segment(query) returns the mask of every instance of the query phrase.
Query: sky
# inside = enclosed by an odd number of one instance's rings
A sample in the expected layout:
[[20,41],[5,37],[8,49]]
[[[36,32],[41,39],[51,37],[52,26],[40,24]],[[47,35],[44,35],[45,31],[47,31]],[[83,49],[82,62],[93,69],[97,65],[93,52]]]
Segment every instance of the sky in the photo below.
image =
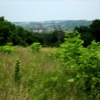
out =
[[8,21],[18,22],[16,21],[39,21],[56,20],[89,20],[100,19],[100,0],[0,0],[0,16],[4,16]]

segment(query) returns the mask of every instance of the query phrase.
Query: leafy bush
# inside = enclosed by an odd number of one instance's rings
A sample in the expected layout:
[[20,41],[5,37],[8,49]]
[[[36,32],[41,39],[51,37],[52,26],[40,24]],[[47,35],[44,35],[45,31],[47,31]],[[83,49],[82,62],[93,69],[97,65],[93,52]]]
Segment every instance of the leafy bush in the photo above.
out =
[[36,52],[40,51],[41,47],[42,47],[40,43],[38,42],[33,42],[35,43],[31,44],[30,49],[31,47],[32,51],[38,51]]
[[8,43],[4,46],[0,46],[0,52],[8,54],[11,54],[15,47],[11,45],[13,44],[12,43]]
[[67,82],[70,84],[78,84],[77,87],[77,93],[81,95],[84,93],[85,94],[87,94],[88,98],[92,100],[96,99],[100,94],[99,95],[100,89],[100,44],[94,41],[86,48],[84,48],[82,44],[83,44],[83,40],[80,39],[80,35],[76,32],[71,32],[66,35],[65,41],[64,43],[60,45],[59,49],[55,52],[53,56],[60,58],[61,61],[63,65],[63,73],[67,78]]

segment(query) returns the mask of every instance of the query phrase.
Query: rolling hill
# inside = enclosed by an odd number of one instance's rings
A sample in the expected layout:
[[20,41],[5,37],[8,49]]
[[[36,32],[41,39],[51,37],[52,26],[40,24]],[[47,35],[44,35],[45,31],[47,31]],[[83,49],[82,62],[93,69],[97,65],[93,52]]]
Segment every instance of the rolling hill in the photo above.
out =
[[61,28],[62,29],[65,31],[71,30],[75,28],[73,27],[80,26],[87,26],[91,24],[92,22],[93,21],[81,20],[50,20],[52,21],[48,21],[36,22],[12,22],[16,25],[21,26],[27,29],[32,31],[36,30],[51,31],[55,29]]

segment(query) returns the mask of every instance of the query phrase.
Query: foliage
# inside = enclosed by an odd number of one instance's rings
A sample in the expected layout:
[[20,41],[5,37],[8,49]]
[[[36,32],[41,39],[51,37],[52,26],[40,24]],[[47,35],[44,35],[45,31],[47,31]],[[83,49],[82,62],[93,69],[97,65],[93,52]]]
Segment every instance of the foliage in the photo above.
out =
[[[0,23],[3,23],[0,28],[0,46],[0,52],[1,50],[0,57],[0,99],[3,100],[57,100],[100,100],[100,44],[94,41],[90,42],[92,43],[86,47],[83,46],[84,41],[82,40],[81,33],[77,32],[78,31],[70,32],[65,34],[65,41],[66,42],[62,43],[63,37],[62,33],[53,32],[52,34],[47,33],[39,34],[32,34],[32,38],[30,32],[24,30],[20,27],[14,27],[13,25],[9,26],[8,21],[4,20],[3,16],[1,19],[0,17]],[[44,48],[40,45],[42,44],[47,45],[51,45],[52,43],[57,44],[55,43],[59,44],[59,41],[61,44],[59,48]],[[26,46],[29,44],[33,44],[30,46],[33,51],[32,53],[31,50],[24,47],[20,47],[20,46],[15,49],[10,49],[15,47],[13,45],[15,45],[19,45]],[[7,53],[12,53],[12,55],[4,54],[4,50]],[[11,40],[13,44],[9,44],[8,39],[11,43]],[[40,50],[41,48],[41,52],[37,53],[36,52]],[[59,38],[59,35],[61,35],[61,38]],[[50,54],[54,57],[49,56]],[[4,37],[7,35],[9,37]],[[54,52],[51,54],[52,50]],[[19,58],[20,60],[15,60]]]
[[8,54],[10,54],[14,51],[15,47],[11,45],[13,44],[12,43],[8,43],[4,46],[0,46],[0,52]]
[[65,32],[64,32],[61,30],[57,30],[55,29],[54,31],[47,33],[49,32],[45,33],[46,32],[40,33],[34,33],[33,35],[34,39],[33,37],[34,42],[39,42],[45,47],[55,47],[56,45],[56,47],[60,45],[64,40],[64,38]]
[[33,39],[31,38],[33,38],[33,34],[30,32],[19,26],[16,26],[10,22],[8,22],[8,21],[3,18],[5,17],[0,17],[0,45],[5,45],[10,42],[14,45],[19,45],[24,46],[31,45],[29,44],[33,43]]
[[91,44],[92,40],[94,39],[91,33],[90,34],[90,30],[89,26],[82,26],[78,27],[75,27],[74,31],[75,30],[76,30],[80,33],[81,39],[85,42],[83,43],[84,47],[85,47]]
[[100,42],[100,19],[96,19],[96,21],[95,19],[91,25],[90,24],[90,29],[91,33],[97,42]]
[[[25,47],[30,45],[34,42],[40,42],[44,47],[49,46],[54,47],[54,46],[58,47],[60,44],[64,42],[64,38],[65,34],[64,29],[63,31],[62,27],[57,27],[52,31],[48,32],[44,31],[45,32],[39,33],[37,31],[37,33],[30,31],[26,30],[20,26],[17,26],[8,21],[3,18],[5,17],[0,17],[0,45],[3,46],[10,42],[14,45],[18,45],[25,46]],[[85,47],[91,44],[92,40],[96,40],[96,42],[99,42],[100,41],[100,37],[99,32],[100,34],[100,27],[99,29],[100,24],[100,20],[95,20],[88,26],[81,26],[75,27],[74,31],[75,30],[76,30],[80,33],[82,41],[83,39],[84,41],[83,45],[85,46]]]
[[33,51],[38,51],[36,52],[40,51],[41,47],[42,47],[40,43],[38,42],[34,42],[34,43],[30,45],[30,47],[32,50]]
[[[73,34],[69,33],[68,35],[67,33],[67,39],[69,34],[71,39],[69,39],[65,40],[67,45],[64,45],[57,50],[57,48],[41,48],[41,52],[39,53],[31,52],[31,50],[23,47],[19,47],[14,50],[13,55],[13,56],[0,53],[0,99],[5,100],[5,99],[10,100],[21,100],[71,100],[100,100],[99,91],[99,81],[100,79],[98,78],[100,74],[98,72],[100,63],[96,61],[100,58],[100,51],[99,44],[93,41],[92,45],[88,46],[90,47],[84,48],[82,45],[83,41],[78,38],[81,37],[76,34],[77,33]],[[50,57],[49,54],[54,51],[57,51],[54,53],[58,55],[57,56],[53,55],[57,58]],[[67,44],[70,49],[70,51],[68,51]],[[89,89],[91,85],[92,89],[90,91]],[[71,43],[71,40],[73,40],[73,43]],[[19,57],[20,61],[15,59],[18,59]],[[74,46],[78,44],[80,45],[76,46]],[[77,51],[74,50],[78,49],[77,50]],[[68,40],[69,42],[66,41]],[[80,44],[78,43],[81,42]]]
[[[57,98],[56,93],[57,92],[53,92],[53,95],[51,89],[54,87],[53,84],[55,84],[58,79],[56,77],[59,67],[60,69],[60,64],[59,60],[55,59],[52,59],[48,56],[50,52],[51,52],[56,49],[54,48],[41,48],[41,52],[39,53],[31,52],[31,50],[23,47],[19,47],[15,49],[13,53],[13,56],[9,55],[6,55],[2,53],[0,53],[0,99],[5,100],[3,99],[12,100],[10,99],[17,100],[19,99],[24,100],[42,100],[47,98],[48,99],[59,98],[59,95]],[[18,60],[15,59],[20,59],[20,61]],[[21,64],[20,62],[21,60]],[[51,86],[52,88],[50,88]]]
[[64,36],[64,32],[61,30],[55,30],[52,32],[35,33],[34,31],[34,33],[30,31],[26,30],[20,26],[16,26],[10,22],[8,22],[8,21],[3,18],[5,17],[0,17],[0,45],[5,45],[10,42],[14,45],[16,45],[25,46],[25,47],[30,45],[34,42],[39,42],[44,46],[59,46],[59,44],[63,42]]
[[[99,96],[100,86],[100,56],[99,58],[100,52],[100,44],[95,42],[94,40],[91,44],[92,45],[90,45],[86,48],[85,48],[82,46],[83,42],[80,38],[80,35],[76,35],[78,33],[74,32],[72,33],[68,33],[67,36],[68,37],[70,38],[65,38],[65,42],[62,44],[61,44],[60,48],[56,51],[55,56],[60,58],[62,63],[63,63],[64,67],[63,65],[63,70],[66,76],[64,77],[67,77],[67,82],[69,82],[71,84],[75,84],[76,82],[78,83],[78,87],[76,88],[80,89],[76,92],[81,95],[85,93],[86,95],[87,93],[88,98],[92,100],[96,99],[97,96]],[[77,36],[72,35],[74,34]]]
[[14,80],[15,84],[19,85],[20,79],[21,79],[20,72],[20,61],[18,60],[17,59],[16,63],[14,76]]
[[94,20],[93,21],[89,26],[85,26],[75,27],[74,30],[76,30],[80,33],[82,41],[83,40],[84,40],[84,44],[83,44],[85,47],[91,44],[91,43],[94,39],[96,42],[100,42],[100,33],[99,35],[100,31],[100,20],[98,19]]

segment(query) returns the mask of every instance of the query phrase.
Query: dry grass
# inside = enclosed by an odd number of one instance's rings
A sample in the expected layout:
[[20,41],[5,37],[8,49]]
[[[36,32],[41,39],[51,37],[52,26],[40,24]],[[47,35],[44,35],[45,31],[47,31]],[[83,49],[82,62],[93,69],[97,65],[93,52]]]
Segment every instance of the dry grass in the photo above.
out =
[[[89,100],[85,97],[87,96],[84,94],[80,96],[77,93],[77,84],[71,85],[70,85],[66,82],[66,78],[67,78],[63,72],[62,67],[62,65],[59,59],[55,59],[49,56],[51,52],[56,50],[56,48],[43,48],[39,51],[41,52],[32,52],[29,48],[17,47],[12,54],[6,54],[0,53],[0,100]],[[21,78],[19,83],[16,85],[15,81],[14,83],[15,67],[17,59],[18,60],[20,60],[20,72],[19,70],[20,78]]]
[[[26,48],[20,47],[18,47],[13,53],[9,55],[1,53],[0,54],[0,96],[1,100],[33,100],[34,97],[34,100],[38,100],[38,98],[36,95],[36,90],[38,87],[40,81],[41,83],[41,80],[45,80],[44,79],[48,73],[52,73],[57,70],[60,66],[59,62],[56,60],[54,60],[49,57],[49,53],[55,49],[49,48],[41,48],[43,49],[39,52],[34,52],[34,53],[30,50]],[[15,86],[14,79],[14,73],[16,61],[18,58],[21,62],[20,66],[21,82],[18,87]],[[32,83],[33,84],[35,85],[33,87]],[[32,85],[32,86],[28,86],[28,85]],[[32,94],[31,92],[32,90]],[[34,89],[31,89],[32,88]],[[42,93],[41,94],[42,96]]]

